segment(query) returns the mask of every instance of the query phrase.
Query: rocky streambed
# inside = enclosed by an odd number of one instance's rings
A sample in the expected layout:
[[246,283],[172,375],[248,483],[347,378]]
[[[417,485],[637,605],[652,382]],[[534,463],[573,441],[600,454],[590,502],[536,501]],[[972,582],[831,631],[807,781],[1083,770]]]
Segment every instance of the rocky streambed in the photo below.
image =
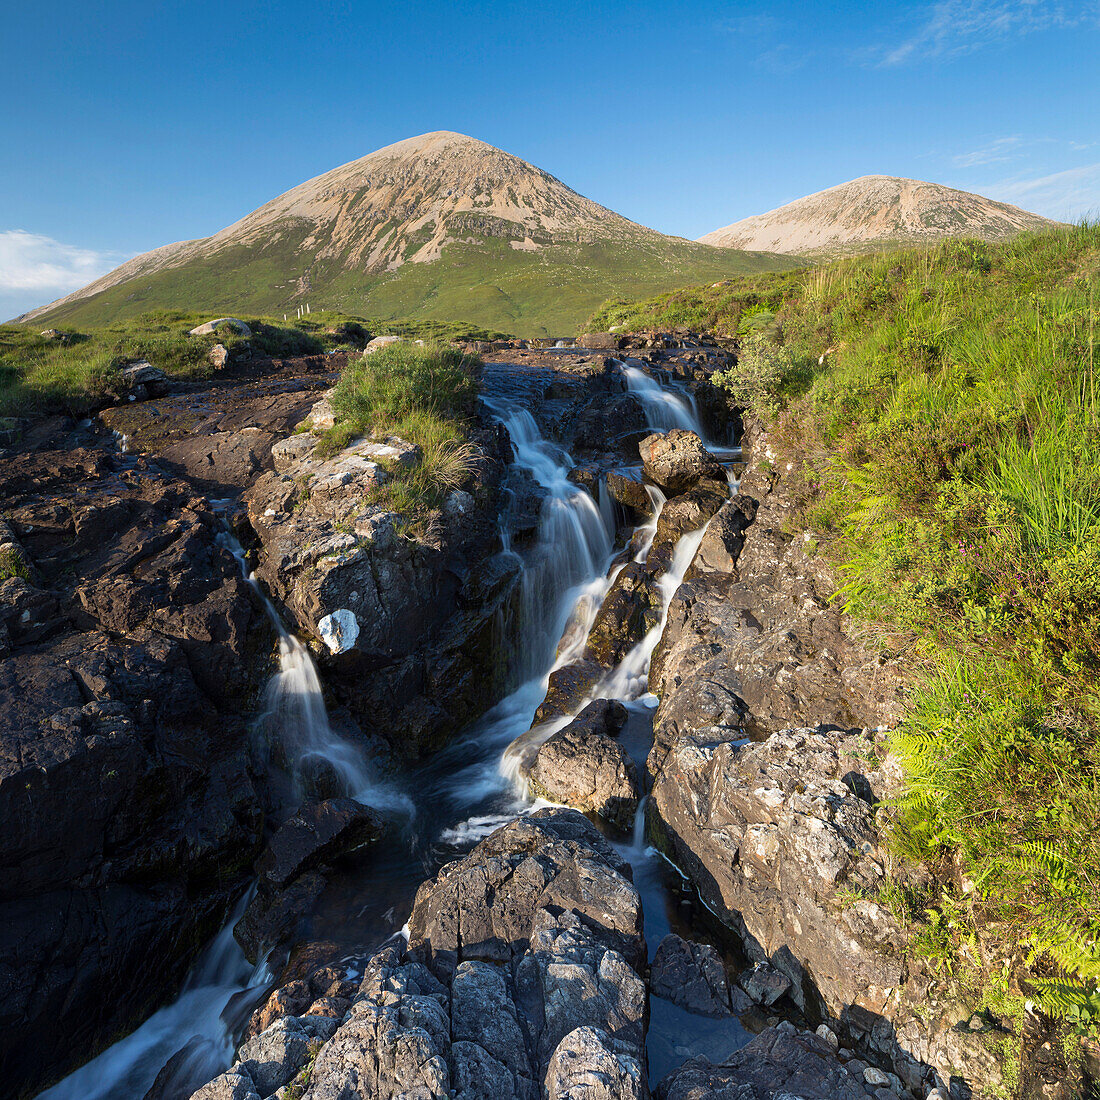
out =
[[[97,424],[44,424],[11,449],[6,537],[26,568],[0,585],[0,675],[42,687],[21,693],[0,792],[23,816],[2,851],[9,875],[5,938],[4,1067],[25,1094],[145,1018],[145,1023],[47,1093],[51,1098],[530,1097],[866,1097],[995,1095],[1000,1079],[997,1043],[952,1010],[906,949],[905,932],[876,898],[893,868],[881,844],[882,806],[899,778],[875,729],[900,714],[900,671],[860,646],[833,603],[834,578],[789,525],[788,485],[755,425],[744,434],[706,379],[725,353],[667,337],[628,349],[495,352],[484,367],[475,470],[419,538],[363,499],[405,451],[400,440],[372,441],[325,460],[312,451],[336,363],[322,359],[239,367],[208,387],[176,389],[102,414],[124,449]],[[172,1001],[201,941],[209,945]],[[254,584],[239,570],[245,545]]]

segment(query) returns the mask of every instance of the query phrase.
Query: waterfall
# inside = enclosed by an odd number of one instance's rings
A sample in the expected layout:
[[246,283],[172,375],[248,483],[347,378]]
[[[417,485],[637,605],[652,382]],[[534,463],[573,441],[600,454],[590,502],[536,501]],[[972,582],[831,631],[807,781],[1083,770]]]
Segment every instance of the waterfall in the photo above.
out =
[[694,397],[664,387],[656,380],[638,368],[624,365],[621,371],[629,392],[633,393],[643,405],[648,426],[655,431],[663,432],[676,428],[690,430],[705,438]]
[[311,779],[324,778],[325,771],[336,778],[345,793],[374,807],[413,812],[412,800],[373,781],[361,751],[332,731],[316,666],[307,647],[287,629],[276,609],[261,587],[255,573],[249,572],[243,550],[235,538],[226,531],[219,540],[236,558],[246,579],[262,604],[278,636],[279,667],[264,689],[264,707],[258,724],[272,732],[293,772],[300,796]]

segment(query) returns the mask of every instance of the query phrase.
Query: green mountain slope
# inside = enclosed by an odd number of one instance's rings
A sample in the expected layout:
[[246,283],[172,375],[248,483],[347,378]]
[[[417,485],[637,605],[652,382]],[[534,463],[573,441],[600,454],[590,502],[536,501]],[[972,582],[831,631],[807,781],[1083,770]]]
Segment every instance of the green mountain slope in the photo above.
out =
[[77,326],[98,326],[159,307],[238,313],[294,314],[300,304],[386,318],[432,318],[464,321],[525,335],[571,333],[607,297],[649,295],[691,282],[717,281],[732,275],[798,266],[799,259],[718,248],[656,233],[584,198],[548,174],[483,142],[446,131],[402,141],[296,187],[211,238],[167,246],[141,256],[78,292],[19,319]]

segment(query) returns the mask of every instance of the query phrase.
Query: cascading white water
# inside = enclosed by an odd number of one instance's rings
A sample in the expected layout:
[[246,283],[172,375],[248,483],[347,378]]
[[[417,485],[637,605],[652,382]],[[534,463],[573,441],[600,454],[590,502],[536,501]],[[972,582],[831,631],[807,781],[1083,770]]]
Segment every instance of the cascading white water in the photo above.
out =
[[690,395],[671,390],[661,386],[659,382],[638,368],[624,365],[621,371],[629,392],[633,393],[643,405],[648,426],[656,431],[666,431],[677,428],[693,431],[701,437],[705,437],[694,398]]

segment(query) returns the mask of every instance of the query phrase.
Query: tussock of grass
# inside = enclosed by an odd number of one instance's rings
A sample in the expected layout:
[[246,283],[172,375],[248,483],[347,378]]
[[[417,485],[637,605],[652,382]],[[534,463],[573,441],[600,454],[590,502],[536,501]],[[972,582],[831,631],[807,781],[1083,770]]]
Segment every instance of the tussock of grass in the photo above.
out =
[[1004,244],[952,240],[930,248],[847,259],[810,271],[686,291],[646,303],[607,306],[599,322],[621,319],[636,327],[665,327],[681,319],[747,338],[749,369],[732,373],[757,408],[772,414],[779,445],[803,456],[812,503],[806,515],[843,571],[845,604],[855,616],[911,641],[919,678],[908,721],[893,740],[907,771],[896,842],[905,853],[938,869],[945,888],[919,941],[945,966],[976,956],[975,941],[1001,966],[1009,963],[1027,991],[1049,1009],[1084,1026],[1100,1022],[1100,419],[1096,374],[1100,313],[1100,226],[1085,224],[1021,236]]
[[421,520],[440,505],[447,491],[460,487],[470,475],[476,453],[467,436],[476,401],[476,373],[481,361],[451,347],[403,342],[387,346],[349,363],[333,393],[332,402],[337,424],[323,436],[318,448],[322,454],[334,454],[355,438],[367,435],[382,438],[393,434],[421,448],[422,460],[410,470],[395,466],[387,483],[375,492],[373,500],[403,514],[411,524]]

